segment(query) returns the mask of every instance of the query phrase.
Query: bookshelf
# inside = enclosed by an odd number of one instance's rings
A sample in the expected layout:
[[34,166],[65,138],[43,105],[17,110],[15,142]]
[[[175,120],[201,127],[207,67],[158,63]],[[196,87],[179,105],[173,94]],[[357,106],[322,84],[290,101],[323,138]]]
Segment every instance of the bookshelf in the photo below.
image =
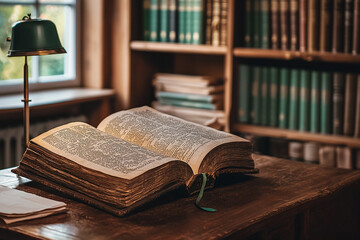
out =
[[360,148],[360,139],[352,137],[296,131],[271,127],[238,123],[236,117],[238,105],[237,101],[237,69],[239,63],[257,64],[261,66],[292,67],[314,70],[327,71],[338,70],[344,72],[360,73],[360,55],[314,51],[308,52],[252,48],[245,47],[241,40],[244,35],[245,1],[228,0],[227,31],[227,42],[226,46],[195,45],[174,43],[148,42],[142,40],[142,0],[129,1],[129,8],[121,11],[127,11],[130,20],[129,33],[129,42],[128,46],[130,63],[130,69],[128,81],[130,86],[129,107],[134,107],[142,105],[150,105],[154,98],[154,93],[152,85],[152,76],[158,72],[201,75],[210,75],[223,78],[225,86],[224,105],[224,112],[226,120],[225,131],[234,132],[239,132],[304,141],[316,141],[323,144],[345,145],[354,148]]

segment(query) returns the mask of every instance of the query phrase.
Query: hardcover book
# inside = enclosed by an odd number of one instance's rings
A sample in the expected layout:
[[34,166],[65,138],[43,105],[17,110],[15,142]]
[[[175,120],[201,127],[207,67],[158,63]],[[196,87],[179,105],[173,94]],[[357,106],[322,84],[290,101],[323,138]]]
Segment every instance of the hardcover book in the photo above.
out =
[[254,163],[251,157],[251,145],[249,141],[231,134],[219,131],[161,113],[149,107],[141,107],[112,114],[102,121],[97,128],[81,122],[75,122],[55,128],[32,139],[24,154],[19,166],[13,172],[104,210],[119,216],[122,216],[169,191],[184,187],[189,194],[193,194],[199,190],[204,178],[202,172],[208,176],[205,188],[212,188],[218,176],[224,174],[255,173]]

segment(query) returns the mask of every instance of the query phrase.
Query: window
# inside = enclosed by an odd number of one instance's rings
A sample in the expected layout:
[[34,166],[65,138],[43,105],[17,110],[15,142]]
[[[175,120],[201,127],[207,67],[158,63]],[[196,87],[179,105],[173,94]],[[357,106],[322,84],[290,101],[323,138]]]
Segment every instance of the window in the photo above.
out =
[[0,0],[0,94],[22,91],[24,57],[7,57],[7,53],[11,44],[5,40],[7,37],[11,37],[11,25],[29,13],[31,13],[32,18],[49,19],[55,23],[62,44],[68,53],[62,54],[28,57],[29,73],[29,80],[31,89],[51,88],[63,86],[69,86],[80,85],[76,77],[76,22],[76,0],[19,0],[15,1],[7,0]]

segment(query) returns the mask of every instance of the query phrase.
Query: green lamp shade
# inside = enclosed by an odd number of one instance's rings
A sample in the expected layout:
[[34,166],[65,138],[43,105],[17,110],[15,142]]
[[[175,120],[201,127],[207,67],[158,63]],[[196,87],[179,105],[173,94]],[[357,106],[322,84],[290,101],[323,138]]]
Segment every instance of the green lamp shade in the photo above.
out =
[[8,57],[19,56],[46,55],[51,54],[66,53],[65,49],[61,45],[57,31],[54,23],[48,20],[36,19],[32,19],[31,18],[16,22],[12,27],[12,32],[11,43],[10,48],[8,52]]

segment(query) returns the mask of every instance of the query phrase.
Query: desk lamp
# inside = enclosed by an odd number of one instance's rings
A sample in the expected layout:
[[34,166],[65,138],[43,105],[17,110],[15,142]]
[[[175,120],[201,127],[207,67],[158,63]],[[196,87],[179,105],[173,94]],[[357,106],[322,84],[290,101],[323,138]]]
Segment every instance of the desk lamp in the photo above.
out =
[[8,52],[8,57],[25,56],[24,73],[24,99],[22,100],[24,103],[23,115],[24,127],[24,133],[26,148],[29,144],[29,106],[29,92],[28,73],[27,56],[44,55],[66,53],[65,49],[61,45],[55,24],[49,20],[35,19],[31,19],[31,14],[24,16],[22,20],[13,24],[12,29],[12,34],[11,38],[6,39],[11,42],[10,48]]

